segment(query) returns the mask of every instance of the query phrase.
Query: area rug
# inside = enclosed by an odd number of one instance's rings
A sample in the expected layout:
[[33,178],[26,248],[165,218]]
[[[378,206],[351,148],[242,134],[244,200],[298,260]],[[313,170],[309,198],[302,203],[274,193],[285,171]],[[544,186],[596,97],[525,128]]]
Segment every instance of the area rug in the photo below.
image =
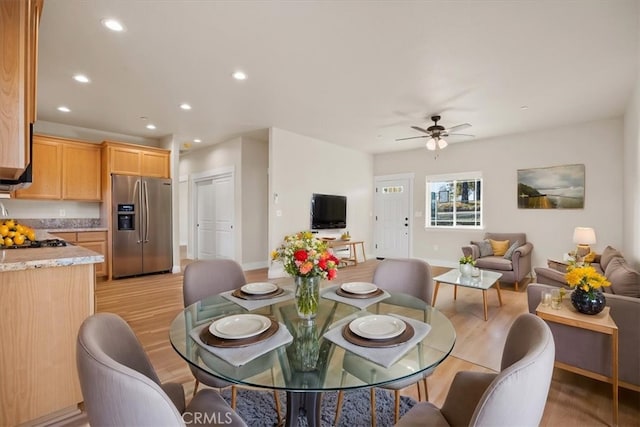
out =
[[[250,427],[271,427],[277,424],[277,416],[272,392],[250,390],[239,388],[237,390],[236,411]],[[371,425],[370,402],[370,394],[368,389],[349,391],[344,393],[341,415],[337,427],[363,427]],[[392,392],[376,388],[376,404],[377,426],[384,427],[394,426],[394,398]],[[321,427],[329,427],[333,425],[336,408],[337,392],[323,393],[321,412]],[[405,396],[401,396],[400,409],[400,415],[404,414],[416,404],[415,400]],[[280,393],[281,414],[284,418],[286,408],[286,394]],[[307,418],[301,417],[298,421],[298,427],[307,427]],[[230,402],[230,390],[224,390],[222,394],[226,401]]]

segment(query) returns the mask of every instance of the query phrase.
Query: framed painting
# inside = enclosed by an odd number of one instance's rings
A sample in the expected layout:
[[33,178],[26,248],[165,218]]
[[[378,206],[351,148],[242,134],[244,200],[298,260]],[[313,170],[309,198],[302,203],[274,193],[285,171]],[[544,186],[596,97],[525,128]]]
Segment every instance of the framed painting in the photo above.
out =
[[541,168],[523,169],[517,171],[518,208],[529,209],[584,209],[585,185],[585,164],[574,164]]

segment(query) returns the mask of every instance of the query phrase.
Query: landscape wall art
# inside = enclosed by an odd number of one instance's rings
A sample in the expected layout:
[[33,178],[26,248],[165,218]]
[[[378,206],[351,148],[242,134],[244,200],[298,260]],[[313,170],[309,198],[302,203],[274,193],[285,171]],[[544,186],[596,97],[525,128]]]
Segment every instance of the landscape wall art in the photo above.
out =
[[585,186],[585,164],[574,164],[541,168],[523,169],[517,171],[518,193],[518,208],[531,209],[579,209],[584,208]]

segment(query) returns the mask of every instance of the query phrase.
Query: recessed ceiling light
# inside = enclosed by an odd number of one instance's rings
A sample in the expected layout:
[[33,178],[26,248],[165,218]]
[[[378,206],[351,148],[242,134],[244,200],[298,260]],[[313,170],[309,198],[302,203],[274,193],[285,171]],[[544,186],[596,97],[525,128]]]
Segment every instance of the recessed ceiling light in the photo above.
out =
[[243,80],[247,79],[247,74],[242,71],[237,71],[232,74],[232,75],[234,79],[239,80]]
[[201,139],[197,139],[197,138],[192,141],[195,143],[201,143],[202,141]]
[[146,124],[146,128],[151,130],[155,130],[156,128],[156,126],[152,124],[148,124],[147,126]]
[[186,110],[191,110],[192,106],[186,103],[182,103],[180,106],[181,109]]
[[68,107],[64,106],[60,106],[57,108],[58,110],[59,111],[67,113],[71,111]]
[[107,28],[115,32],[120,32],[124,31],[124,26],[118,21],[114,19],[104,19],[100,22]]
[[86,76],[82,74],[77,74],[73,76],[73,79],[81,83],[86,83],[90,82],[89,78]]

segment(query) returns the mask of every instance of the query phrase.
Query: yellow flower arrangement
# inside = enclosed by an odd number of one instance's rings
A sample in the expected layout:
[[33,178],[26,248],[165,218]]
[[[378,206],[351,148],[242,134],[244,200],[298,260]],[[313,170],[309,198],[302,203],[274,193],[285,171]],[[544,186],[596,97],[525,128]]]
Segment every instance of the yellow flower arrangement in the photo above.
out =
[[569,286],[579,288],[592,295],[594,290],[612,285],[605,277],[597,272],[594,267],[587,265],[586,266],[570,267],[565,275],[565,279]]

